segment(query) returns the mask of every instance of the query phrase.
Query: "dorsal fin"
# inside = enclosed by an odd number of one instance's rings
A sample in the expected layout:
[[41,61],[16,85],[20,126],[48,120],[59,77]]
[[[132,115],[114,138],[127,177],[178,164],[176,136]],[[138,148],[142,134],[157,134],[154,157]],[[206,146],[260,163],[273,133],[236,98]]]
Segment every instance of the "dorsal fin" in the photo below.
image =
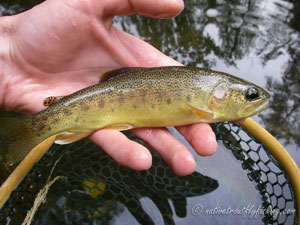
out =
[[112,78],[125,73],[136,70],[137,69],[142,68],[140,67],[125,67],[123,68],[116,69],[114,70],[108,71],[100,75],[100,78],[99,83],[107,81],[111,79]]
[[50,106],[54,104],[60,99],[63,97],[61,96],[50,96],[46,98],[45,99],[43,103],[44,106]]

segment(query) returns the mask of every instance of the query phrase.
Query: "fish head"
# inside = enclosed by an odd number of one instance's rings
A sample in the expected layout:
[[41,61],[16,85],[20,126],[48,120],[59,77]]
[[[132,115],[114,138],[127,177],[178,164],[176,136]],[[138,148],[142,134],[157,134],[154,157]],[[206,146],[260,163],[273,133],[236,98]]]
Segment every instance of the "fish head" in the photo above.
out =
[[215,121],[231,121],[240,119],[252,116],[262,111],[268,107],[268,102],[270,95],[262,88],[256,85],[238,78],[233,77],[231,79],[219,82],[211,91],[208,98],[208,109],[214,113]]

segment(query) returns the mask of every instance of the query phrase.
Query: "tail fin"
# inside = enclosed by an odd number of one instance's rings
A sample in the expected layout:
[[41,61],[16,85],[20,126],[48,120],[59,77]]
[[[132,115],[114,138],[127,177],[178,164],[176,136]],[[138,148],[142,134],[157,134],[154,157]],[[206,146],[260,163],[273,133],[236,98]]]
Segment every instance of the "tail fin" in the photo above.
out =
[[32,126],[34,126],[34,118],[32,115],[28,115],[12,112],[4,111],[0,110],[0,155],[7,166],[12,166],[19,162],[38,144],[43,141],[37,134],[33,132]]

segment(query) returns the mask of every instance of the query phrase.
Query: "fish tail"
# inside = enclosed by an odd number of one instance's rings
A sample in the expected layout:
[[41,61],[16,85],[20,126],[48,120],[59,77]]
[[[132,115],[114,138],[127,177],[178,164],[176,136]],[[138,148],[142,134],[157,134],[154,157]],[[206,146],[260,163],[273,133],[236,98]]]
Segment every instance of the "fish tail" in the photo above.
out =
[[[0,110],[0,156],[7,166],[12,166],[19,162],[36,146],[44,140],[35,132],[39,129],[33,129],[35,122],[35,118],[33,115],[29,115],[13,112],[4,111]],[[52,145],[48,146],[44,146],[43,148],[48,148]]]

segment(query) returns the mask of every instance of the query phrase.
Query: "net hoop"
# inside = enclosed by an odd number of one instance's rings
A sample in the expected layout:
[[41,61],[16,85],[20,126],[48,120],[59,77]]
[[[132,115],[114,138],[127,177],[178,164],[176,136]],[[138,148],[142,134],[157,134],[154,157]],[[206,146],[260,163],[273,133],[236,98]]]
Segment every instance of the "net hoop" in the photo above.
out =
[[[297,165],[293,159],[282,145],[267,131],[252,119],[247,117],[240,125],[250,134],[264,145],[286,173],[291,183],[294,193],[296,201],[297,206],[299,209],[300,203],[300,171]],[[298,225],[300,225],[300,214],[298,209],[297,218]]]

